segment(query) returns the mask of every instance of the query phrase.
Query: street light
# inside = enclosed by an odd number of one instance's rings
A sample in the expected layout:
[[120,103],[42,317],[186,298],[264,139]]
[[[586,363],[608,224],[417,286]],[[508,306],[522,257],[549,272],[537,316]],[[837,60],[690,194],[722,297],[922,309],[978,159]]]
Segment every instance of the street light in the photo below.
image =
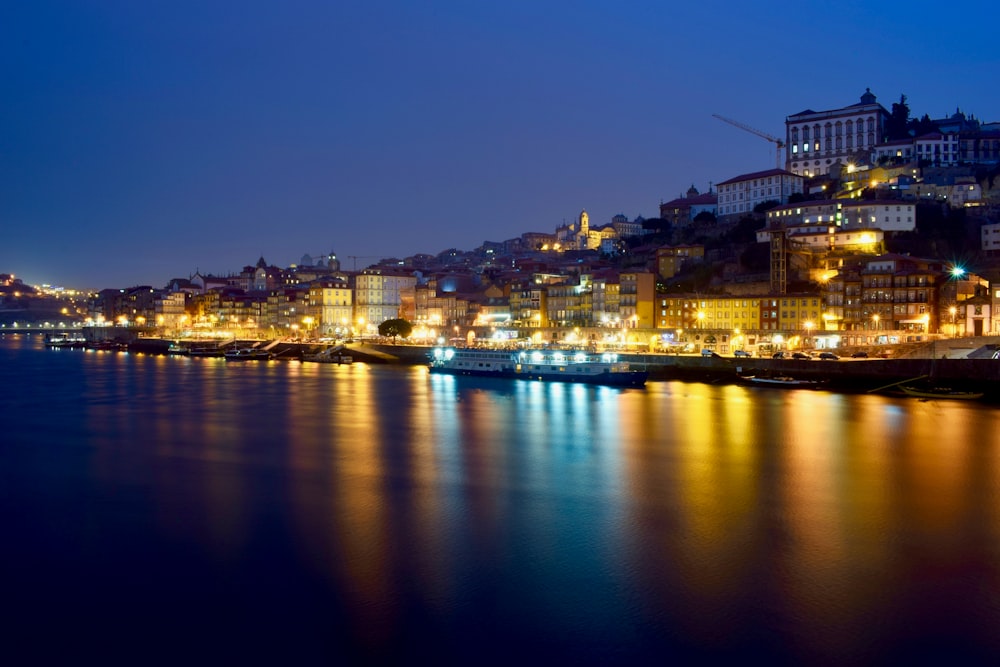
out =
[[957,327],[956,320],[957,308],[954,306],[949,307],[949,312],[951,316],[952,320],[952,334],[953,338],[957,336]]
[[877,330],[879,329],[879,325],[880,317],[878,314],[874,314],[872,317],[876,331]]
[[703,311],[699,310],[696,315],[698,323],[698,328],[701,329],[703,328],[703,322],[705,318],[705,314]]

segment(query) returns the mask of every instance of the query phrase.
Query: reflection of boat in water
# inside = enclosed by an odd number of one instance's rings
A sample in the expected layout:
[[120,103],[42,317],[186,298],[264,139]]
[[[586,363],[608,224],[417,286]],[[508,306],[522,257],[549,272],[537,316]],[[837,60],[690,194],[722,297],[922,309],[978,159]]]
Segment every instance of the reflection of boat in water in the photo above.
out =
[[928,399],[978,400],[985,396],[983,392],[956,390],[945,387],[933,387],[921,388],[904,385],[899,385],[899,389],[907,396]]
[[799,379],[794,377],[778,375],[779,376],[745,376],[741,379],[750,384],[756,386],[775,387],[798,388],[817,388],[821,383],[816,380]]
[[121,341],[111,340],[99,340],[87,343],[85,347],[89,350],[104,351],[127,351],[127,345]]
[[570,350],[502,350],[446,347],[433,349],[430,372],[464,376],[488,377],[582,383],[602,385],[639,387],[644,385],[648,377],[648,372],[630,368],[629,364],[618,360],[617,353],[592,353]]
[[227,361],[244,361],[267,360],[271,358],[271,354],[267,351],[254,348],[237,348],[225,352],[224,356]]

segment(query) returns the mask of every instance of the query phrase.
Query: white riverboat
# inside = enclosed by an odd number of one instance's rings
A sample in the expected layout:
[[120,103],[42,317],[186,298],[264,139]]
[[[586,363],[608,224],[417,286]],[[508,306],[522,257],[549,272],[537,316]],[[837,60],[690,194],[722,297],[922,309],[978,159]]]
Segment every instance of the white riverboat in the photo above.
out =
[[526,349],[504,350],[472,348],[438,347],[431,352],[430,372],[452,375],[567,382],[617,386],[642,387],[648,378],[648,372],[631,368],[628,362],[619,360],[616,353],[594,353],[572,350]]

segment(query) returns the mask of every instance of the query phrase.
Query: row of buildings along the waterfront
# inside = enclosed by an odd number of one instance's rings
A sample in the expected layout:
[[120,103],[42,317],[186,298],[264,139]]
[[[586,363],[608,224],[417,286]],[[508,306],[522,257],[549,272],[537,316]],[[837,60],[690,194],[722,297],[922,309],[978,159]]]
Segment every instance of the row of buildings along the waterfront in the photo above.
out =
[[[639,346],[660,349],[688,343],[725,352],[741,349],[761,350],[788,345],[821,346],[856,345],[924,339],[928,334],[985,335],[1000,333],[1000,289],[992,292],[986,279],[972,274],[955,275],[945,262],[885,253],[841,255],[830,264],[805,267],[818,289],[807,293],[770,291],[763,280],[727,294],[667,293],[661,290],[665,274],[644,267],[623,271],[593,252],[590,262],[577,255],[573,271],[539,267],[487,275],[459,270],[424,273],[398,266],[373,266],[359,272],[269,267],[262,261],[252,270],[268,274],[264,288],[245,290],[232,284],[222,285],[198,276],[192,281],[176,281],[165,290],[144,287],[100,292],[91,302],[91,321],[130,326],[155,326],[168,335],[279,338],[346,338],[376,334],[379,322],[400,317],[414,323],[414,337],[421,340],[534,337],[537,341]],[[675,256],[662,247],[657,254],[667,273],[673,272]],[[684,248],[689,262],[703,262],[699,249]]]
[[[261,336],[353,336],[374,333],[381,322],[402,317],[415,325],[415,335],[454,338],[530,335],[552,342],[576,336],[595,343],[616,341],[657,347],[692,341],[721,347],[776,345],[795,338],[811,344],[860,343],[872,337],[916,338],[936,334],[1000,334],[1000,288],[990,288],[990,275],[956,274],[952,262],[892,252],[894,239],[917,231],[920,214],[929,208],[964,209],[981,221],[980,257],[1000,253],[1000,226],[997,222],[1000,179],[994,179],[1000,157],[1000,127],[958,113],[948,118],[923,122],[901,138],[890,126],[893,116],[866,90],[859,103],[828,111],[805,111],[785,117],[785,167],[725,177],[703,194],[692,186],[685,195],[659,204],[659,219],[619,216],[594,225],[586,212],[548,232],[532,231],[502,242],[486,242],[478,249],[386,260],[359,270],[343,270],[334,254],[282,268],[260,261],[226,276],[196,274],[159,289],[148,287],[102,291],[89,302],[90,320],[157,326],[176,332],[249,332]],[[719,243],[748,221],[754,223],[750,241],[766,252],[767,268],[747,268],[737,242]],[[677,277],[706,265],[715,268],[715,278],[701,289],[679,289]]]

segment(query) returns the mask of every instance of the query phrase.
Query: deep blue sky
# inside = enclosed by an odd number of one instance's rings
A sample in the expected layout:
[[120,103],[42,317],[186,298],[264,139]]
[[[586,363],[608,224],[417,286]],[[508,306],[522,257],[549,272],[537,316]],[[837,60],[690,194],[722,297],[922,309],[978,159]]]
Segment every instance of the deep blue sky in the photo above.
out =
[[741,173],[773,167],[773,145],[711,117],[716,112],[781,137],[785,115],[853,104],[869,86],[887,108],[904,93],[915,115],[945,116],[958,107],[987,121],[1000,120],[995,4],[964,2],[959,13],[936,3],[840,3],[766,2],[429,2],[247,0],[227,3],[144,0],[72,2],[4,2],[0,17],[0,272],[13,272],[28,282],[97,288],[164,283],[195,271],[227,273],[263,257],[279,266],[333,251],[350,267],[377,257],[461,249],[555,227],[585,208],[596,225],[616,214],[656,216],[659,202]]

